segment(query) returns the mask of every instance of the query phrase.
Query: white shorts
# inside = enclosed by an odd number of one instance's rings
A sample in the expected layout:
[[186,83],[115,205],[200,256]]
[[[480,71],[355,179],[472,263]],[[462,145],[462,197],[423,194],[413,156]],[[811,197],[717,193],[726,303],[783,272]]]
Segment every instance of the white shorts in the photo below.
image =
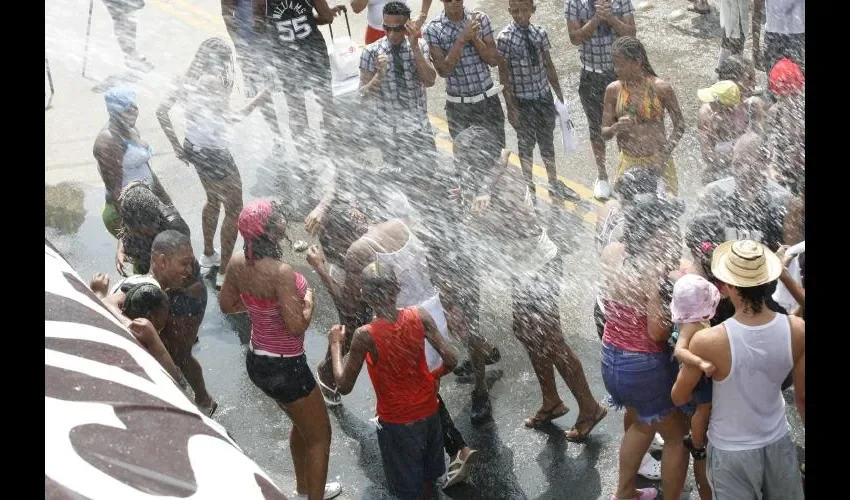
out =
[[[427,311],[433,319],[440,333],[444,339],[448,340],[448,331],[447,322],[438,294],[418,305]],[[426,360],[429,370],[433,370],[442,363],[441,356],[431,345],[426,338],[425,343]]]

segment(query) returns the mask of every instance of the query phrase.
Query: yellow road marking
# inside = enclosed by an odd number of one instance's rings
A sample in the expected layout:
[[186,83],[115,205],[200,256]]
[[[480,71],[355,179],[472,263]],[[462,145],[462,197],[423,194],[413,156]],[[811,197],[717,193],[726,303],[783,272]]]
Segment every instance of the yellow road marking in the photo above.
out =
[[[202,31],[217,34],[226,33],[223,21],[220,16],[213,14],[192,4],[186,0],[148,0],[152,6]],[[564,182],[566,186],[573,190],[581,197],[583,202],[589,202],[594,206],[601,206],[601,203],[594,199],[591,189],[576,181],[559,175],[558,179]],[[429,115],[430,122],[434,127],[443,132],[448,133],[448,124],[443,118],[433,115]],[[436,141],[438,148],[448,152],[452,152],[453,146],[452,141],[437,137]],[[547,189],[540,185],[536,185],[536,195],[548,203],[552,203]],[[533,164],[533,176],[548,180],[545,168],[537,164]],[[581,219],[590,224],[595,224],[597,215],[593,212],[584,211]],[[564,208],[574,212],[580,211],[580,207],[571,202],[564,202]],[[514,167],[520,168],[520,161],[516,154],[511,154],[510,162]]]

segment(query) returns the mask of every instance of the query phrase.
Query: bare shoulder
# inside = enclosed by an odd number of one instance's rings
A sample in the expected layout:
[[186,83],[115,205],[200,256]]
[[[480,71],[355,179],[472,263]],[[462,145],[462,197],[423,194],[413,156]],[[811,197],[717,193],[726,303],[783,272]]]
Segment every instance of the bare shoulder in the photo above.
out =
[[709,354],[724,346],[728,341],[725,327],[721,324],[708,328],[699,330],[695,332],[691,340],[689,348],[696,354]]
[[622,88],[622,84],[619,80],[615,80],[606,87],[606,94],[613,93],[619,93],[619,92]]
[[788,316],[789,319],[792,337],[798,337],[805,338],[805,320],[797,316],[793,315]]
[[624,256],[625,252],[625,245],[619,241],[615,241],[610,243],[604,247],[602,252],[601,259],[602,264],[610,264],[620,259]]

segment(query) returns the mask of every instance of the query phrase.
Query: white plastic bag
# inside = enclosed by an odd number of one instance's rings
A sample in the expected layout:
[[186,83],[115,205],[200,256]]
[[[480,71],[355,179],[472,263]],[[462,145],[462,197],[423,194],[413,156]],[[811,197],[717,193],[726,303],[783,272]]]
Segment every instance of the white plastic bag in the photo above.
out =
[[334,38],[330,54],[330,59],[333,81],[341,82],[359,76],[359,71],[360,53],[359,49],[350,36],[342,36]]
[[566,102],[561,102],[555,96],[554,101],[560,123],[560,125],[565,153],[574,153],[577,148],[577,139],[574,133],[574,125],[570,118],[570,113]]

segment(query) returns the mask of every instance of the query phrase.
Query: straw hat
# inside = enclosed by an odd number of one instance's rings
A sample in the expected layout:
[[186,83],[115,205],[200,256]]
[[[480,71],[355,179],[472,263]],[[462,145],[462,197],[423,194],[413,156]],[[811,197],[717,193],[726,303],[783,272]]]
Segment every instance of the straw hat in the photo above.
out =
[[722,282],[733,286],[745,288],[757,286],[772,282],[779,278],[782,270],[782,263],[775,254],[762,244],[749,240],[741,240],[737,241],[727,241],[714,249],[711,270],[713,275]]

